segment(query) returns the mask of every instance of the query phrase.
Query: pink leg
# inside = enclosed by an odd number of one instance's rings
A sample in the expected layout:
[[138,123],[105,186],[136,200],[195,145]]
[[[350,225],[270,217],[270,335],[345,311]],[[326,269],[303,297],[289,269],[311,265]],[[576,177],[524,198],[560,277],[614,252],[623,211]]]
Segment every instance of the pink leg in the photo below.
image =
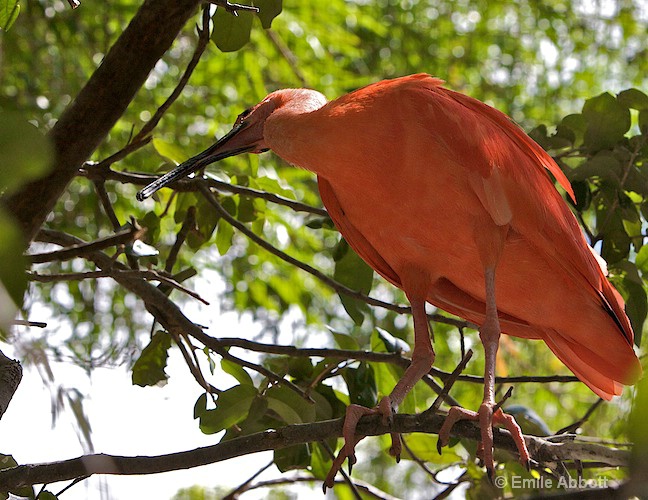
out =
[[[383,424],[387,425],[393,420],[393,414],[414,386],[430,369],[434,360],[434,353],[431,342],[424,299],[409,297],[413,312],[415,340],[411,363],[389,396],[385,396],[375,408],[368,408],[357,405],[350,405],[347,410],[343,427],[343,436],[345,444],[334,461],[324,483],[324,488],[333,486],[335,477],[346,457],[349,461],[349,469],[351,470],[356,461],[354,452],[355,446],[364,436],[356,436],[355,432],[358,421],[365,415],[380,414],[383,418]],[[392,446],[389,452],[399,460],[401,451],[401,442],[399,434],[391,432],[392,440]]]
[[458,407],[452,407],[439,433],[438,450],[448,442],[451,429],[458,420],[467,420],[478,421],[481,429],[483,453],[483,461],[491,479],[494,473],[493,444],[493,425],[502,425],[510,432],[517,446],[521,462],[527,467],[530,457],[521,430],[512,416],[503,413],[501,409],[493,411],[496,405],[494,392],[495,380],[495,366],[500,334],[500,327],[497,312],[495,296],[495,268],[486,268],[486,318],[480,330],[480,337],[484,346],[485,357],[484,397],[478,413]]

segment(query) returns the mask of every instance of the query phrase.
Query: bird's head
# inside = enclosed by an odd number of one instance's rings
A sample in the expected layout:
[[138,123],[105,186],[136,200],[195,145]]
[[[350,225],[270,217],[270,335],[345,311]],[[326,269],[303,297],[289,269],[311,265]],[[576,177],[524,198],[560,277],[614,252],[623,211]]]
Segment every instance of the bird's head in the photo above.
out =
[[303,89],[287,89],[276,91],[270,94],[259,103],[241,113],[237,118],[232,129],[224,136],[214,144],[201,153],[184,162],[166,174],[139,191],[136,196],[139,201],[143,201],[160,189],[208,165],[228,157],[234,156],[244,153],[261,153],[269,149],[264,140],[264,129],[267,119],[277,110],[289,108],[297,112],[308,112],[322,106],[326,101],[322,95],[314,91]]

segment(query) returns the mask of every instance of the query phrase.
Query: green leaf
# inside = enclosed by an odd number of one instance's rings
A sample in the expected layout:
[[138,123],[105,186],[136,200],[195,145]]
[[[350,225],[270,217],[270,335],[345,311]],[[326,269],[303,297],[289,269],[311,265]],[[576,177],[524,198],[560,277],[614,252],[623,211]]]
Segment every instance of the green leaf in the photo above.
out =
[[2,168],[0,168],[0,192],[12,192],[28,182],[42,177],[51,170],[51,158],[53,158],[53,151],[49,139],[38,129],[31,124],[19,113],[10,113],[2,112],[0,116],[0,151],[2,151]]
[[633,443],[631,459],[631,468],[632,474],[645,474],[648,470],[648,428],[645,424],[648,420],[648,377],[643,377],[637,384],[636,395],[634,401],[631,415],[627,427],[630,437]]
[[211,39],[222,52],[231,52],[239,50],[249,42],[254,14],[249,11],[238,11],[236,16],[226,11],[225,9],[218,7],[212,19],[214,25]]
[[648,95],[641,91],[635,88],[631,88],[621,92],[618,94],[617,99],[623,106],[634,109],[639,110],[644,110],[648,109]]
[[152,145],[158,154],[174,163],[176,166],[183,162],[188,158],[183,151],[176,144],[168,142],[158,138],[154,138],[152,141]]
[[310,464],[311,458],[310,447],[306,444],[300,444],[278,449],[274,451],[274,462],[276,466],[282,473],[291,470],[306,469]]
[[20,6],[17,0],[0,0],[0,29],[7,31],[9,30],[17,18],[19,14],[20,10]]
[[648,297],[643,286],[630,278],[623,279],[623,285],[629,294],[626,301],[626,312],[634,330],[635,334],[634,344],[641,345],[643,326],[648,314]]
[[133,367],[132,378],[132,384],[140,386],[151,386],[167,380],[168,376],[164,370],[167,363],[168,351],[171,346],[172,340],[170,335],[163,331],[159,331],[155,333],[150,342],[143,350],[139,358],[135,363]]
[[290,188],[283,187],[278,180],[268,177],[260,177],[256,178],[250,179],[251,187],[265,191],[274,193],[294,200],[295,196],[294,191]]
[[[344,254],[344,255],[336,261],[334,273],[334,279],[350,288],[366,295],[371,289],[373,281],[373,269],[366,264],[350,247]],[[342,304],[349,315],[357,325],[361,325],[364,320],[364,316],[363,312],[368,309],[367,304],[359,299],[352,298],[343,294],[339,294]]]
[[24,254],[26,246],[22,233],[11,217],[6,214],[4,210],[0,210],[0,256],[0,330],[8,331],[18,309],[22,307],[24,293],[27,287],[27,276],[25,270],[28,264]]
[[264,29],[270,29],[273,19],[281,13],[282,9],[282,0],[254,0],[253,3],[260,9],[256,16],[259,18]]
[[[415,456],[424,461],[436,464],[444,464],[459,463],[466,459],[468,454],[461,447],[445,448],[440,456],[437,450],[438,436],[419,433],[413,433],[402,436],[407,442],[407,447]],[[406,449],[401,457],[408,460],[414,459]],[[456,452],[459,451],[464,451],[463,456]]]
[[643,134],[648,134],[648,110],[641,110],[639,113],[638,120],[638,124],[640,129]]
[[234,233],[232,226],[226,221],[223,218],[218,221],[216,236],[216,245],[220,255],[222,256],[226,254],[232,244],[232,240]]
[[207,393],[202,393],[197,400],[194,406],[194,410],[193,414],[195,420],[199,418],[206,413],[207,409]]
[[41,492],[40,492],[38,496],[38,500],[57,500],[59,497],[52,493],[46,490]]
[[644,245],[639,251],[636,256],[635,262],[637,266],[642,273],[648,273],[648,245]]
[[[317,442],[312,444],[311,453],[311,472],[313,476],[319,480],[323,480],[327,476],[332,464],[332,460],[326,449],[321,443]],[[334,448],[334,444],[329,443],[330,448]]]
[[246,372],[244,368],[237,364],[225,359],[221,359],[221,367],[224,372],[230,375],[236,379],[241,385],[254,385],[252,379],[248,373]]
[[349,392],[349,396],[350,402],[367,407],[374,407],[377,403],[377,394],[375,377],[373,368],[362,361],[357,369],[352,368],[348,368],[343,371],[343,377],[347,385]]
[[[590,188],[588,182],[584,181],[572,181],[571,183],[576,199],[575,207],[580,213],[588,209],[590,205],[592,200],[592,196]],[[569,202],[573,204],[573,202],[570,197]]]
[[298,357],[289,357],[288,364],[288,373],[294,380],[298,381],[305,380],[309,380],[313,373],[313,365],[311,362],[310,358],[302,357],[296,356]]
[[244,420],[248,415],[251,404],[257,396],[257,389],[250,385],[239,385],[222,392],[218,397],[216,409],[207,409],[199,416],[200,420],[200,430],[206,434],[211,434],[219,432],[232,426]]
[[581,164],[580,166],[572,171],[570,176],[572,181],[582,181],[597,177],[610,182],[615,186],[620,186],[619,174],[621,170],[621,165],[611,152],[607,151],[599,151],[595,156]]
[[240,197],[238,205],[238,220],[242,222],[253,222],[257,217],[253,199],[246,197]]
[[[36,497],[32,486],[23,486],[18,488],[13,489],[9,492],[5,491],[0,491],[0,497],[2,500],[9,498],[8,492],[20,498],[27,498],[32,499]],[[13,457],[12,455],[0,454],[0,470],[12,468],[19,465]],[[44,492],[51,496],[42,498],[57,499],[50,492]],[[40,499],[43,492],[38,498]],[[15,498],[13,495],[11,498]]]
[[196,213],[195,220],[196,230],[190,233],[193,237],[188,239],[189,244],[192,249],[196,250],[206,243],[210,240],[220,220],[220,216],[216,210],[204,197],[198,198],[195,206],[196,208]]
[[604,93],[586,101],[583,107],[582,113],[587,121],[587,127],[584,139],[584,143],[591,151],[598,151],[602,149],[608,149],[612,147],[621,140],[630,127],[631,123],[630,113],[627,107],[620,104],[618,100],[608,93]]
[[294,391],[282,385],[272,387],[266,392],[266,396],[268,403],[268,410],[271,410],[280,420],[289,425],[294,424],[312,422],[315,420],[316,410],[315,405],[309,402]]
[[330,331],[333,336],[336,343],[340,349],[351,350],[359,350],[359,345],[356,339],[351,335],[330,330]]
[[399,338],[394,336],[385,330],[380,328],[376,328],[376,332],[381,341],[383,342],[388,352],[392,353],[396,353],[409,352],[410,348],[409,344],[405,341]]

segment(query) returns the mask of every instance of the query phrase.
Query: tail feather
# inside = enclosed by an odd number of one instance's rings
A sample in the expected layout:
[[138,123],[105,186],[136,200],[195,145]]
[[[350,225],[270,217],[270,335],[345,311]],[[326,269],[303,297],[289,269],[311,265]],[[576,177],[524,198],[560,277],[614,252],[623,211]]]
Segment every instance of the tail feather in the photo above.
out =
[[622,393],[623,385],[630,385],[636,382],[641,374],[641,367],[631,347],[627,349],[626,362],[621,366],[612,366],[597,353],[582,345],[575,344],[554,331],[544,336],[544,340],[555,355],[583,382],[594,392],[602,398],[608,400]]

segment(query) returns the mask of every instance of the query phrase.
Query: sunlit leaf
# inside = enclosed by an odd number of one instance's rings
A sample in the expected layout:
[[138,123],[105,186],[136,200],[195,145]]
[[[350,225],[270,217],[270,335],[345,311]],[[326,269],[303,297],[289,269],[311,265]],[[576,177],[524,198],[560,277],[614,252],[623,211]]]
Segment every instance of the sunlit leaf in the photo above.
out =
[[251,377],[243,367],[238,364],[233,362],[226,359],[221,359],[221,367],[224,372],[230,375],[236,379],[241,385],[254,385]]
[[232,244],[232,238],[234,234],[234,231],[232,227],[228,222],[223,219],[219,219],[217,226],[216,241],[216,246],[220,255],[225,255],[231,246]]
[[8,31],[16,20],[20,12],[20,5],[18,0],[0,0],[0,30]]
[[[466,458],[467,454],[463,448],[456,446],[452,448],[444,448],[442,455],[439,455],[437,448],[437,436],[433,435],[417,433],[412,433],[404,437],[408,447],[417,458],[424,461],[439,464],[449,464],[459,462]],[[412,456],[406,449],[401,458],[412,460]]]
[[158,331],[153,336],[150,342],[143,350],[140,356],[133,366],[132,373],[132,384],[142,386],[151,386],[167,380],[168,376],[164,370],[167,363],[168,351],[172,343],[172,339],[170,335],[162,331]]
[[251,405],[257,395],[257,391],[252,385],[238,385],[218,394],[217,405],[216,409],[207,409],[199,416],[200,420],[200,430],[206,434],[212,434],[228,428],[244,420],[247,416]]
[[259,9],[257,16],[261,21],[263,28],[268,29],[270,28],[273,20],[281,13],[282,9],[282,0],[253,0],[254,5],[258,7]]
[[176,144],[165,141],[159,138],[153,138],[152,144],[157,153],[163,157],[170,160],[177,165],[185,161],[187,157],[183,151]]

